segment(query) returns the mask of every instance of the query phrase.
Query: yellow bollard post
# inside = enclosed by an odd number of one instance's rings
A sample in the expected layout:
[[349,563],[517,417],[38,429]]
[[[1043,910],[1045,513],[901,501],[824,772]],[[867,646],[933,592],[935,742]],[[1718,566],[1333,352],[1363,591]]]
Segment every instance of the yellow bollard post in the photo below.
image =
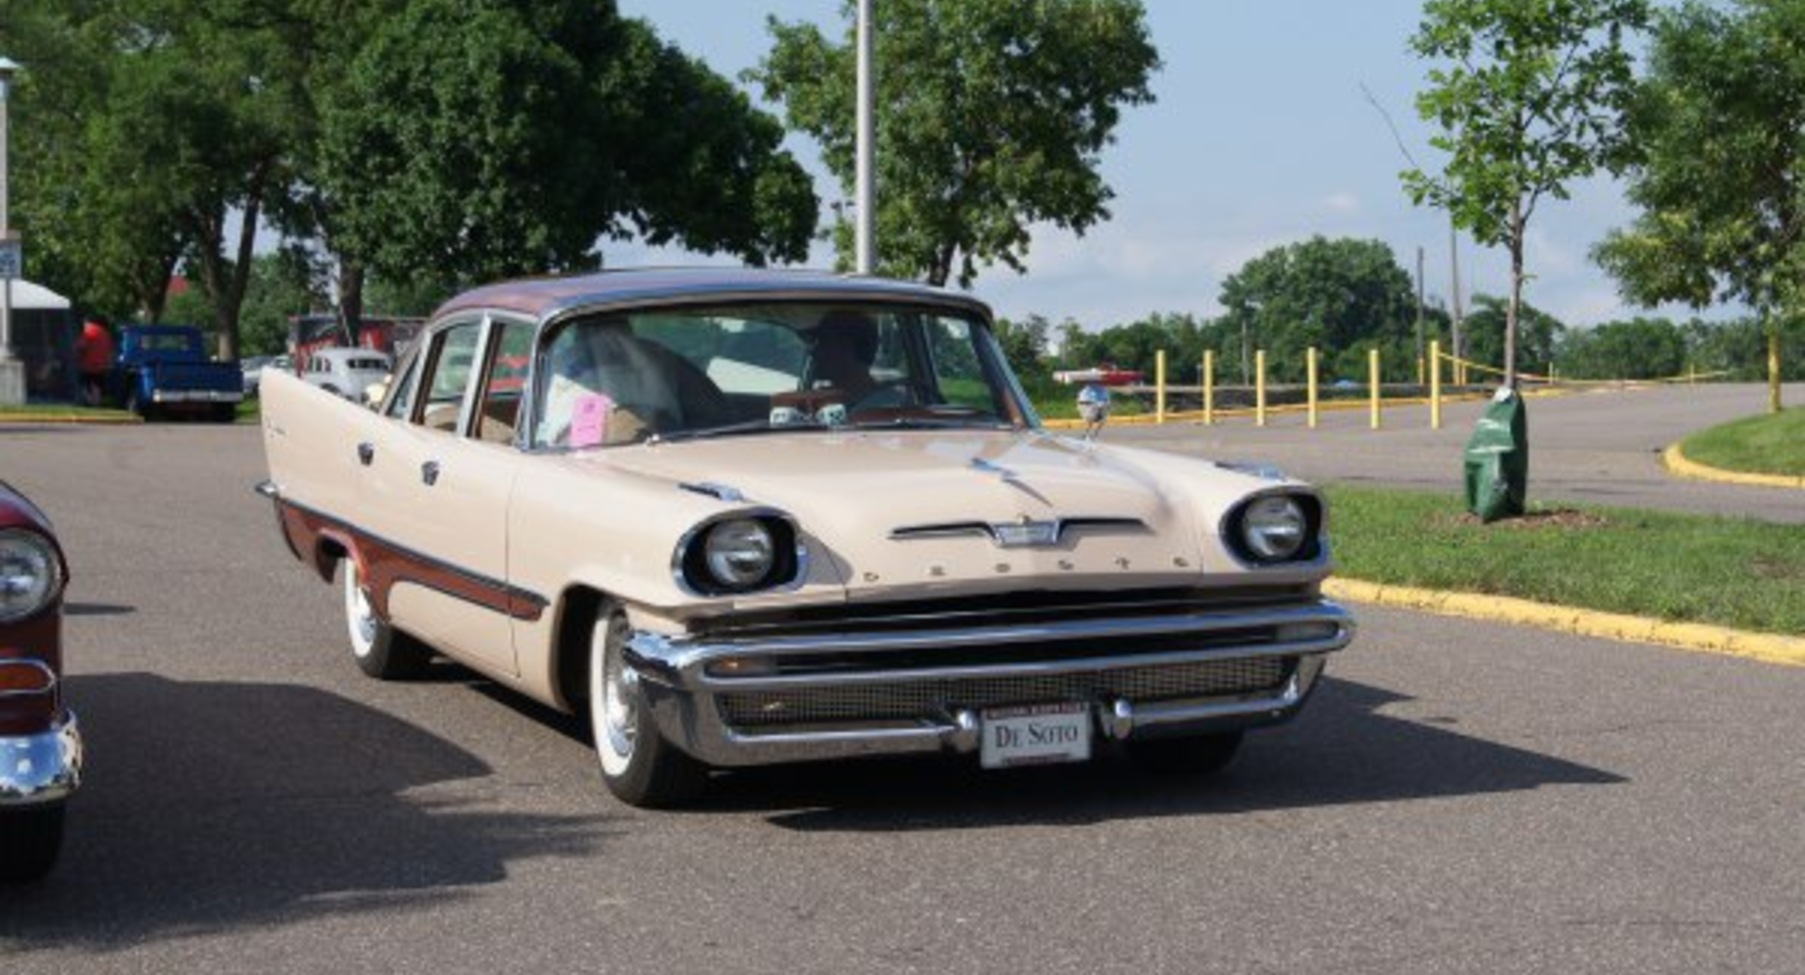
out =
[[1432,429],[1440,429],[1442,425],[1441,408],[1441,356],[1438,341],[1432,341],[1430,347],[1430,409]]
[[1166,367],[1166,351],[1161,349],[1156,351],[1156,425],[1165,423],[1167,382]]
[[1307,377],[1307,426],[1312,429],[1316,428],[1318,424],[1318,350],[1314,347],[1309,347],[1307,351],[1306,359]]
[[1214,405],[1213,401],[1214,391],[1214,350],[1205,350],[1202,366],[1203,406],[1203,421],[1206,426],[1214,424]]
[[1768,341],[1769,403],[1769,412],[1775,414],[1782,413],[1781,371],[1780,337],[1777,329],[1769,332]]
[[1262,427],[1266,426],[1266,351],[1260,348],[1255,355],[1256,413],[1256,425]]
[[1371,428],[1377,430],[1381,428],[1381,396],[1380,373],[1380,352],[1376,349],[1371,349],[1369,353],[1369,376],[1371,423]]

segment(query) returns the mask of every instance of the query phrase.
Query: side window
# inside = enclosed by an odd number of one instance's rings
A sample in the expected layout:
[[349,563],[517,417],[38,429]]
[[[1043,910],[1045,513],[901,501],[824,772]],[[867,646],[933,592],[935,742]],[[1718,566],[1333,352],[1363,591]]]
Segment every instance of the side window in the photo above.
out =
[[498,443],[513,443],[518,422],[526,374],[532,351],[533,328],[523,323],[497,321],[494,326],[499,333],[496,339],[495,353],[486,378],[478,420],[478,437],[483,440]]
[[417,381],[423,356],[415,356],[408,361],[406,370],[401,378],[396,384],[385,411],[385,415],[392,418],[408,419],[411,415],[417,387]]
[[451,432],[456,432],[460,408],[466,391],[473,377],[481,323],[473,321],[450,326],[438,335],[436,354],[432,356],[424,384],[426,399],[420,422],[429,428]]
[[927,319],[924,324],[927,349],[932,359],[937,386],[944,402],[986,412],[997,412],[999,407],[992,384],[983,371],[977,346],[977,334],[969,322],[955,319]]

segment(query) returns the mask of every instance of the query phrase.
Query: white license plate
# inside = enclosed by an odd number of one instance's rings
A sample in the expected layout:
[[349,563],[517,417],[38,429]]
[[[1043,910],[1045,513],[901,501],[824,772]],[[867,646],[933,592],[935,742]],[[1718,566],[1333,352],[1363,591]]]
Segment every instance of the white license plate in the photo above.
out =
[[1024,765],[1082,761],[1089,759],[1091,752],[1092,723],[1087,705],[1077,702],[985,710],[981,714],[981,737],[980,760],[983,768],[1001,768]]

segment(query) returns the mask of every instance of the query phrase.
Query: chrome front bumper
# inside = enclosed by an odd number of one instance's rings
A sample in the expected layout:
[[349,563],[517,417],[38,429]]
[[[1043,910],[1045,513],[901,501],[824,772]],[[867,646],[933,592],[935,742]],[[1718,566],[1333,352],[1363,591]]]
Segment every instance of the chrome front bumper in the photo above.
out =
[[60,801],[71,795],[79,787],[84,757],[83,743],[76,715],[66,711],[61,719],[49,729],[36,735],[0,736],[0,809]]
[[[625,658],[660,735],[707,764],[723,767],[927,752],[971,753],[979,750],[982,707],[1004,703],[994,699],[979,705],[960,700],[966,688],[1025,687],[1092,687],[1075,695],[1089,705],[1097,733],[1105,740],[1184,735],[1239,729],[1283,721],[1296,714],[1316,685],[1328,654],[1347,646],[1356,627],[1351,616],[1336,603],[1320,599],[1308,605],[1230,613],[1199,613],[948,629],[933,628],[737,639],[694,639],[639,631],[628,641]],[[794,727],[747,728],[729,721],[727,702],[737,696],[821,694],[878,701],[902,688],[926,686],[944,695],[937,706],[912,717],[861,721],[847,714]],[[1245,665],[1268,666],[1279,679],[1259,688],[1139,701],[1100,688],[1190,668]],[[1140,642],[1159,643],[1163,649],[1084,655],[1069,648]],[[1016,659],[962,665],[960,657],[996,647],[1027,650]],[[934,666],[882,667],[874,663],[895,654],[935,657]],[[836,668],[784,667],[783,662],[830,658]],[[1067,647],[1066,652],[1035,660],[1033,647]],[[1012,703],[1050,703],[1044,698],[1028,697]]]
[[239,403],[245,398],[242,392],[207,390],[156,389],[152,391],[151,401],[158,404],[225,403]]

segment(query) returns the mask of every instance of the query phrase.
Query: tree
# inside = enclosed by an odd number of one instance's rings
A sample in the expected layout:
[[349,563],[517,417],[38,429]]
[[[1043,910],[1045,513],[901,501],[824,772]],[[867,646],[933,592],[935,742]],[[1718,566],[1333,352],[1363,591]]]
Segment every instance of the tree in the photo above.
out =
[[1430,86],[1417,97],[1419,115],[1443,130],[1430,142],[1450,156],[1439,177],[1414,168],[1401,175],[1413,201],[1444,209],[1483,246],[1505,246],[1512,264],[1503,356],[1505,385],[1515,386],[1528,224],[1544,198],[1567,199],[1567,184],[1605,169],[1617,173],[1629,159],[1630,148],[1621,121],[1632,87],[1632,54],[1626,47],[1626,35],[1645,26],[1648,16],[1646,0],[1427,0],[1422,23],[1408,44],[1418,56],[1449,63],[1429,71]]
[[[1798,137],[1805,128],[1805,6],[1774,0],[1742,0],[1729,9],[1695,2],[1664,13],[1658,22],[1648,69],[1629,117],[1643,156],[1629,172],[1627,196],[1642,212],[1629,228],[1613,231],[1593,253],[1630,298],[1646,305],[1675,299],[1701,309],[1715,299],[1743,300],[1767,323],[1770,344],[1778,348],[1783,319],[1805,316],[1805,145]],[[1778,382],[1769,395],[1772,410],[1780,409]]]
[[1033,313],[1020,323],[998,318],[995,323],[996,337],[1012,369],[1019,377],[1030,377],[1044,372],[1051,324],[1042,316]]
[[[1002,263],[1020,272],[1030,245],[1030,225],[1041,221],[1080,234],[1110,215],[1106,205],[1114,194],[1097,172],[1103,148],[1112,142],[1122,107],[1152,102],[1147,78],[1160,66],[1137,0],[886,0],[876,5],[874,46],[880,81],[876,98],[876,225],[880,268],[889,275],[970,286],[980,264]],[[762,84],[766,97],[783,104],[789,124],[820,141],[827,166],[850,197],[855,173],[855,82],[854,3],[841,6],[848,27],[842,43],[832,43],[814,25],[768,21],[774,48],[748,78]],[[849,266],[850,228],[842,219],[836,234],[842,266]]]
[[724,81],[599,0],[413,0],[403,15],[383,22],[324,100],[318,188],[329,202],[334,245],[383,277],[397,281],[428,267],[433,275],[477,279],[596,266],[598,236],[623,237],[636,230],[653,244],[678,239],[695,251],[731,251],[754,263],[802,258],[815,223],[817,204],[805,172],[780,146],[782,130]]
[[1396,370],[1414,362],[1415,298],[1410,277],[1383,241],[1316,237],[1304,242],[1277,247],[1249,261],[1223,281],[1220,300],[1225,309],[1223,324],[1228,332],[1239,337],[1225,353],[1240,360],[1244,382],[1251,382],[1252,349],[1268,350],[1270,377],[1282,381],[1302,381],[1305,371],[1305,350],[1313,346],[1323,351],[1329,374],[1365,380],[1367,351],[1376,344]]
[[[1520,371],[1547,375],[1566,328],[1559,320],[1524,301],[1518,311],[1517,358]],[[1475,293],[1466,321],[1466,332],[1470,360],[1487,365],[1502,361],[1507,337],[1508,299]]]
[[469,278],[593,266],[596,237],[637,232],[653,243],[680,240],[694,250],[734,252],[755,263],[802,258],[818,216],[808,174],[780,148],[783,130],[728,82],[659,40],[643,22],[621,19],[605,0],[7,0],[0,41],[9,54],[57,68],[34,75],[19,108],[29,122],[20,211],[35,252],[57,284],[100,310],[159,318],[167,280],[178,266],[203,287],[224,356],[236,355],[240,313],[254,271],[253,245],[261,229],[317,243],[338,260],[340,301],[357,318],[366,264],[390,281],[449,287]]
[[1688,354],[1686,338],[1681,328],[1669,320],[1638,317],[1630,320],[1606,322],[1587,329],[1568,332],[1561,341],[1559,355],[1562,376],[1578,379],[1654,379],[1676,376],[1684,370]]

